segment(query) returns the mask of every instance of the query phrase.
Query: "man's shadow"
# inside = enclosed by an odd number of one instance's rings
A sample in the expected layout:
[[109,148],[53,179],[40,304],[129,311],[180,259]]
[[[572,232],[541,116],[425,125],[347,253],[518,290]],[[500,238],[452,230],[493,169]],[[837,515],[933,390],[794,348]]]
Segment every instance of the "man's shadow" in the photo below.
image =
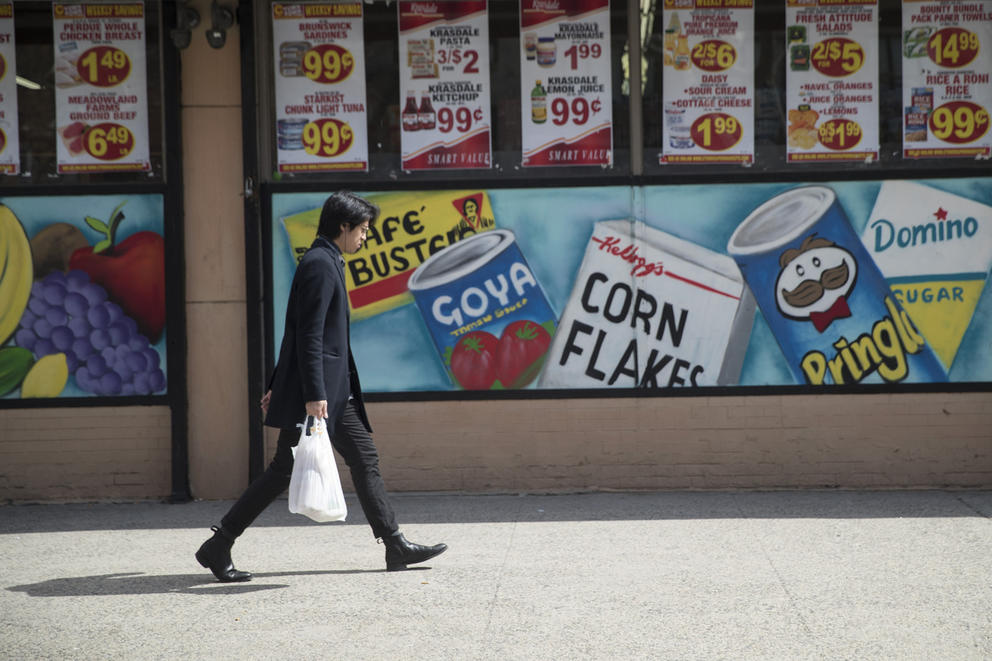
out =
[[289,576],[305,576],[374,573],[386,572],[385,568],[377,570],[322,570],[291,572],[273,572],[253,573],[253,581],[241,583],[219,583],[210,573],[187,574],[147,575],[140,572],[132,572],[76,577],[56,578],[36,583],[7,587],[8,591],[21,592],[33,597],[62,597],[164,594],[170,593],[204,595],[229,594],[241,594],[289,587],[288,584],[261,582],[267,579]]

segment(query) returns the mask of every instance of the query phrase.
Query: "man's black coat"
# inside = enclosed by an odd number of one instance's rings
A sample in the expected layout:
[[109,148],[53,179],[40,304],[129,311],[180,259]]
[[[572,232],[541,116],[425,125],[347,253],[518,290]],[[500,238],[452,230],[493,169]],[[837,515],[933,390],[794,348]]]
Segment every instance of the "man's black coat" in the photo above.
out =
[[272,393],[265,424],[272,427],[291,428],[305,421],[305,402],[326,400],[328,407],[327,432],[332,435],[351,394],[358,415],[368,431],[372,431],[363,405],[358,375],[350,349],[349,308],[344,272],[344,262],[339,246],[319,234],[299,263],[293,279],[287,307],[284,334],[276,367],[269,384]]

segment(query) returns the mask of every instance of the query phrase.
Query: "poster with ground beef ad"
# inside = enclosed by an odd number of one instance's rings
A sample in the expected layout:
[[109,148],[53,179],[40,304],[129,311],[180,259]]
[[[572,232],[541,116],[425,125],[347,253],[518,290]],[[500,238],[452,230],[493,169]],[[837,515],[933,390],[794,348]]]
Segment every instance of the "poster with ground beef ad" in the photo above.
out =
[[335,3],[276,3],[272,5],[273,48],[275,79],[275,112],[278,170],[282,173],[333,171],[365,171],[368,167],[368,150],[362,2]]
[[488,14],[485,0],[459,2],[440,2],[402,1],[398,3],[399,23],[399,63],[402,107],[401,120],[402,169],[410,170],[491,168],[491,119]]
[[992,153],[992,134],[989,117],[992,104],[992,2],[978,0],[971,2],[956,0],[903,0],[902,76],[903,86],[903,156],[909,159],[936,158],[989,158]]
[[752,163],[754,156],[754,16],[752,0],[666,0],[663,12],[664,30],[664,98],[663,147],[660,156],[660,163]]
[[13,6],[11,2],[0,2],[0,174],[16,174],[20,171],[19,150],[19,138],[17,100],[15,44]]
[[146,49],[144,4],[140,2],[120,3],[68,3],[54,2],[53,10],[57,167],[59,173],[85,173],[150,170],[147,95]]
[[871,0],[786,0],[786,51],[787,161],[792,162],[841,161],[874,161],[879,157],[878,18],[877,3]]
[[593,165],[610,166],[613,162],[612,139],[612,110],[611,53],[609,0],[521,0],[521,31],[520,40],[522,163],[525,167]]
[[[620,389],[789,387],[873,392],[902,384],[992,383],[992,362],[987,359],[992,329],[992,297],[985,291],[992,262],[992,179],[979,177],[933,180],[580,187],[359,193],[383,207],[363,247],[344,258],[352,309],[351,341],[364,389],[374,392]],[[327,192],[274,194],[272,234],[273,349],[280,347],[288,297],[297,260],[313,240],[318,212]]]
[[145,396],[165,393],[167,386],[164,246],[162,197],[158,195],[13,197],[0,199],[0,326],[0,399]]

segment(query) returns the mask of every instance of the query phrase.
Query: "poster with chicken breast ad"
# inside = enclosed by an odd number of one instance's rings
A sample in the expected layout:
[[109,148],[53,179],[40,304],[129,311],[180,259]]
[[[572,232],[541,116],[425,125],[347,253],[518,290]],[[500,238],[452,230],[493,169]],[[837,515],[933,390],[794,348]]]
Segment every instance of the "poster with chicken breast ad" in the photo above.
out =
[[368,150],[362,2],[336,3],[276,3],[272,5],[273,45],[276,101],[275,126],[279,172],[364,171],[368,169]]
[[99,3],[72,3],[54,2],[52,6],[54,35],[57,169],[59,173],[88,173],[150,170],[147,95],[145,8],[143,2]]
[[664,107],[662,163],[751,163],[754,157],[754,12],[752,0],[666,0],[663,11],[664,31]]
[[401,120],[402,168],[408,170],[491,168],[491,122],[488,14],[486,0],[472,0],[462,2],[404,1],[398,2],[399,24],[399,63],[402,107]]
[[592,165],[609,166],[613,161],[612,138],[612,112],[611,49],[609,0],[520,0],[520,40],[522,163],[523,167]]
[[17,174],[20,168],[19,155],[19,137],[17,103],[16,70],[16,58],[13,5],[11,2],[0,2],[0,174]]
[[944,0],[903,0],[902,74],[903,96],[903,157],[910,159],[935,158],[989,158],[992,153],[992,132],[989,127],[992,103],[992,3],[979,1],[967,2]]
[[836,161],[876,161],[879,154],[878,10],[876,0],[786,0],[786,59],[787,159],[789,163]]

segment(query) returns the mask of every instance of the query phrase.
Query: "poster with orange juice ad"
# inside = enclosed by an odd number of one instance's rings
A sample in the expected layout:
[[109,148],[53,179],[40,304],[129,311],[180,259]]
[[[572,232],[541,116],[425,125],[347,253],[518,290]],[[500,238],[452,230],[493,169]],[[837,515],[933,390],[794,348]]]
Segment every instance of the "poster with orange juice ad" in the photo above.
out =
[[661,163],[752,163],[754,158],[754,17],[753,0],[665,0],[663,13],[664,29],[664,65],[663,94],[664,98],[663,145],[659,159]]
[[17,174],[20,168],[19,155],[19,138],[17,100],[15,43],[13,4],[9,2],[0,2],[0,174]]
[[876,161],[879,155],[878,9],[876,0],[786,0],[786,46],[787,161],[791,163],[835,161]]
[[992,2],[963,2],[944,0],[904,0],[902,7],[903,34],[902,43],[903,119],[903,157],[910,159],[933,158],[989,158],[992,153],[992,132],[989,127],[992,103]]
[[145,8],[143,2],[99,3],[71,3],[53,2],[52,7],[53,17],[57,168],[59,173],[146,171],[151,169],[148,125]]

